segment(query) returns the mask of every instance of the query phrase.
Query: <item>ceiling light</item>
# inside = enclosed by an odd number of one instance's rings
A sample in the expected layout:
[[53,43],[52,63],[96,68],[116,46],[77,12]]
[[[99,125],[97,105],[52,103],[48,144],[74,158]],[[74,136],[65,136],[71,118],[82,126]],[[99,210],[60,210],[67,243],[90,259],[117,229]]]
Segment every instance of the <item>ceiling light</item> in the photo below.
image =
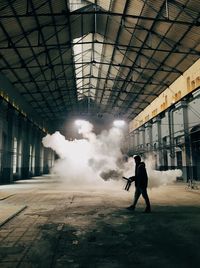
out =
[[125,125],[125,121],[123,120],[115,120],[113,123],[114,126],[117,127],[123,127]]

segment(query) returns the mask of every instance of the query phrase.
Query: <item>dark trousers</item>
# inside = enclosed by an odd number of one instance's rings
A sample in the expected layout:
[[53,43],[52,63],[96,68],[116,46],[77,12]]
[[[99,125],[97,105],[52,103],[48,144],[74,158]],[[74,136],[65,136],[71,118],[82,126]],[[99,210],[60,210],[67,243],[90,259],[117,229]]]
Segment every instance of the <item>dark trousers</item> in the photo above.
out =
[[146,209],[149,209],[149,211],[151,207],[150,205],[149,196],[148,198],[147,190],[146,188],[142,188],[136,187],[135,192],[133,204],[133,207],[135,207],[140,196],[142,194],[143,197],[146,203]]

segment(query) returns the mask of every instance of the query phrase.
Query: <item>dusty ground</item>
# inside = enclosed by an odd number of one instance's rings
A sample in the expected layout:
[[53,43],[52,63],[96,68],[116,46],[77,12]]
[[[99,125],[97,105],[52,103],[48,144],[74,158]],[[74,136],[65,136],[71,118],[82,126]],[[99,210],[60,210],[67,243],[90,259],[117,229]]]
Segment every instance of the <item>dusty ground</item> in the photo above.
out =
[[99,188],[74,188],[61,184],[53,177],[48,176],[44,177],[38,177],[31,180],[18,182],[17,184],[6,186],[0,186],[0,207],[1,211],[0,244],[0,268],[28,267],[35,267],[93,268],[158,267],[174,267],[200,267],[200,190],[187,191],[184,185],[180,183],[152,190],[148,193],[152,203],[152,214],[143,214],[144,206],[143,199],[139,202],[137,210],[132,212],[125,209],[131,202],[134,186],[129,193],[119,187],[103,189]]

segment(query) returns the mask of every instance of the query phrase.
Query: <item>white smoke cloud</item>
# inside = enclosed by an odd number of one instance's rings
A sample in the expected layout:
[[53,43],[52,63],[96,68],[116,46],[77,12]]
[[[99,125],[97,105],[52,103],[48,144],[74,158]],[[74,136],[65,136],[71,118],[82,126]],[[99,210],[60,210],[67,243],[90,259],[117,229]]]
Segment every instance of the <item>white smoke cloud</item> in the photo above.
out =
[[[93,125],[86,121],[79,120],[76,124],[79,128],[79,132],[82,136],[82,139],[76,139],[72,141],[66,140],[64,136],[59,133],[58,131],[51,135],[48,135],[43,138],[43,145],[54,150],[60,158],[56,160],[51,172],[62,178],[65,182],[75,185],[97,184],[100,185],[111,180],[114,181],[118,181],[122,182],[122,176],[129,177],[134,175],[135,168],[134,159],[129,157],[127,161],[124,161],[124,157],[121,150],[121,145],[123,141],[123,131],[119,128],[114,127],[107,131],[105,129],[100,135],[96,135],[93,131]],[[148,159],[145,161],[149,178],[149,188],[156,187],[170,183],[176,180],[176,176],[181,176],[181,170],[173,171],[175,170],[163,171],[163,172],[154,170],[152,164],[152,159]]]
[[149,179],[148,183],[148,187],[151,188],[158,187],[164,185],[170,184],[177,180],[175,179],[182,176],[182,171],[179,169],[172,170],[162,171],[155,170],[155,159],[154,161],[153,157],[150,156],[145,160],[146,167],[148,174]]

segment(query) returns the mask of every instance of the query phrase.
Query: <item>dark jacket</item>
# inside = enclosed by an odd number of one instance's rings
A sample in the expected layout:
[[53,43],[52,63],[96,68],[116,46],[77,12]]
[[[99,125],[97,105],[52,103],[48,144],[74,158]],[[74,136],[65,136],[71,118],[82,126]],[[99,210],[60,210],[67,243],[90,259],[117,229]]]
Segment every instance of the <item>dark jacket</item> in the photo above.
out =
[[139,188],[147,188],[148,182],[148,178],[145,166],[145,163],[141,161],[139,165],[136,165],[135,172],[135,186]]

